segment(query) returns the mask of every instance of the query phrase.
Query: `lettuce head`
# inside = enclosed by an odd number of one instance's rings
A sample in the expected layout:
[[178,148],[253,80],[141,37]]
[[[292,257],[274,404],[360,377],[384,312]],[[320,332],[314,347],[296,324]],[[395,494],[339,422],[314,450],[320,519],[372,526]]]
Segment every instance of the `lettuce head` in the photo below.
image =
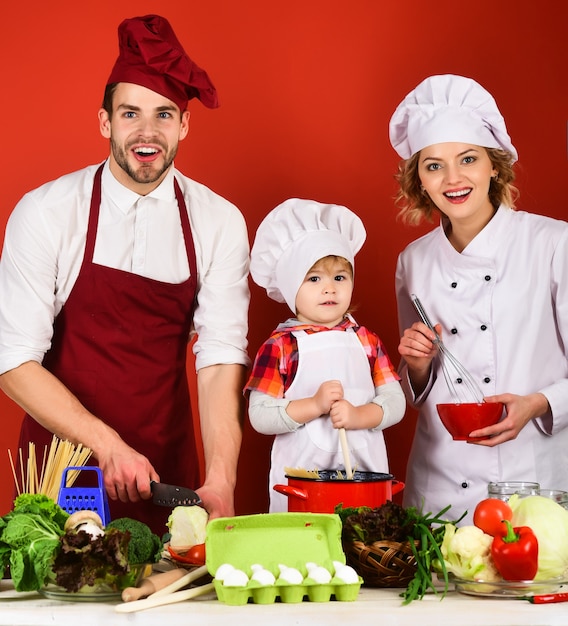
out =
[[541,496],[531,496],[520,498],[515,494],[508,500],[513,512],[512,522],[514,526],[527,526],[532,529],[538,540],[538,570],[535,580],[547,580],[568,575],[568,511],[552,499]]

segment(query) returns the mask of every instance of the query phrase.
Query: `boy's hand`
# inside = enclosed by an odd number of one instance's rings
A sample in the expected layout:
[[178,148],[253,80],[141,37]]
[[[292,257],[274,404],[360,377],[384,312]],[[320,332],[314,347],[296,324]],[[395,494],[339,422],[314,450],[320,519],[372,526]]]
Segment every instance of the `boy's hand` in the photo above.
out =
[[336,401],[332,404],[330,412],[330,417],[333,427],[337,429],[341,428],[350,429],[358,428],[357,423],[357,408],[352,405],[351,403],[346,400],[341,399],[341,400]]
[[377,427],[381,423],[384,413],[382,407],[372,402],[359,406],[355,406],[345,399],[341,399],[332,404],[330,412],[330,417],[333,427],[337,429],[344,428],[347,430],[366,429],[371,429]]
[[313,398],[320,412],[320,415],[327,415],[331,410],[333,403],[343,398],[344,391],[341,382],[337,380],[331,380],[322,383]]

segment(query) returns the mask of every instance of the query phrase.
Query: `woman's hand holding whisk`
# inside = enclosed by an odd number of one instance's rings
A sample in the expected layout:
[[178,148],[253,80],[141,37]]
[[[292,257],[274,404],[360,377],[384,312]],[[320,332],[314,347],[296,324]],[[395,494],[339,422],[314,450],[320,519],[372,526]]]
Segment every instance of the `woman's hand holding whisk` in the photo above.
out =
[[480,445],[492,447],[516,438],[523,428],[534,418],[549,414],[550,408],[546,397],[540,393],[535,393],[523,396],[507,393],[484,398],[488,402],[501,402],[505,404],[507,414],[498,424],[470,432],[471,437],[486,436],[491,438],[476,442],[474,445]]
[[[432,361],[437,354],[437,348],[434,342],[436,335],[427,325],[422,322],[415,322],[411,327],[405,330],[398,346],[398,352],[404,359],[407,364],[411,383],[415,394],[419,395],[425,388],[429,378],[431,365]],[[441,327],[438,323],[434,327],[440,338],[442,333]]]

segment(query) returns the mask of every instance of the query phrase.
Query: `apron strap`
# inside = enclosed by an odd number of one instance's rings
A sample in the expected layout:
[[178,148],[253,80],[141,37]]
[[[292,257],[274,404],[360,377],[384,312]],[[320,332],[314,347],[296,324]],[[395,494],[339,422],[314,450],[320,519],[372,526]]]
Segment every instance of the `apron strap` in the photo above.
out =
[[101,181],[104,163],[100,165],[95,174],[93,185],[93,189],[91,197],[90,209],[87,232],[83,264],[92,262],[93,258],[99,219],[99,213],[101,198]]
[[190,271],[190,275],[195,277],[197,281],[197,273],[196,254],[186,203],[177,179],[174,176],[174,189],[179,208],[182,227],[186,249]]

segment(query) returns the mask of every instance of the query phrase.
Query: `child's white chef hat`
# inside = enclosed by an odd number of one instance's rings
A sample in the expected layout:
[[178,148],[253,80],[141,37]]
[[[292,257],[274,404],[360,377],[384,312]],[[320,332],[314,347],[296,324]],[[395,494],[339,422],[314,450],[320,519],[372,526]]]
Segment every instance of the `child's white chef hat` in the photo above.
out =
[[354,257],[365,241],[366,231],[360,218],[344,206],[321,203],[311,200],[293,198],[287,200],[272,210],[264,219],[257,230],[255,240],[251,250],[251,260],[250,269],[252,277],[258,285],[265,288],[269,297],[279,302],[286,302],[292,311],[296,313],[295,302],[297,293],[309,269],[320,259],[330,255],[336,255],[346,258],[354,268]]
[[407,95],[397,108],[390,121],[389,134],[392,146],[403,159],[407,159],[426,147],[434,144],[448,142],[458,142],[505,150],[511,153],[513,162],[519,158],[507,132],[504,119],[500,112],[494,99],[482,86],[472,79],[455,75],[436,75],[426,79]]

